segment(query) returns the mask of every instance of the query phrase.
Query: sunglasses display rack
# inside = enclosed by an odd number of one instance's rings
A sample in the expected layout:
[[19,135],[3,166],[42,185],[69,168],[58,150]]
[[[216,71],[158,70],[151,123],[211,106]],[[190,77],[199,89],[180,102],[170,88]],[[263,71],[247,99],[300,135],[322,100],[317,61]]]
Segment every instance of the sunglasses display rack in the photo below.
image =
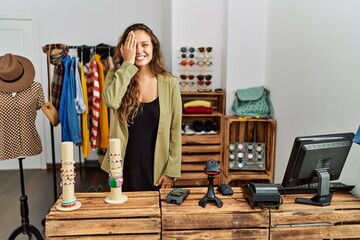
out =
[[211,92],[210,86],[212,80],[211,67],[213,65],[212,58],[213,47],[197,47],[199,48],[191,47],[182,47],[178,50],[180,51],[179,58],[179,67],[180,65],[178,80],[179,78],[180,89],[183,91]]

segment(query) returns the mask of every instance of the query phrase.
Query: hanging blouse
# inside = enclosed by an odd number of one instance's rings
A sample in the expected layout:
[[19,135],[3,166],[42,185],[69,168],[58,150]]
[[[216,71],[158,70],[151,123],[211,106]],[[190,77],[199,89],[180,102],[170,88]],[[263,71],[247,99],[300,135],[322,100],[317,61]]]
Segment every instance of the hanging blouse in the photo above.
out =
[[92,60],[90,64],[89,69],[87,75],[87,81],[88,95],[89,107],[91,110],[91,122],[90,141],[90,145],[93,150],[95,150],[97,146],[97,142],[98,128],[99,123],[100,101],[100,95],[99,76],[97,64],[95,60]]
[[[108,148],[109,130],[108,109],[104,102],[102,101],[100,96],[99,124],[98,137],[98,147],[106,150],[107,146]],[[93,57],[96,62],[98,67],[99,77],[99,81],[100,93],[104,91],[105,78],[104,74],[104,70],[100,55],[98,54],[97,54]]]
[[81,80],[79,70],[79,63],[78,58],[75,58],[75,74],[76,92],[75,105],[77,113],[80,114],[84,113],[86,109],[84,102],[83,90],[81,84]]
[[32,156],[40,154],[42,151],[42,147],[41,140],[37,131],[35,123],[37,114],[36,110],[39,110],[44,103],[44,96],[43,89],[40,83],[34,81],[29,87],[15,94],[3,92],[0,91],[0,160],[4,160],[16,158],[20,156]]

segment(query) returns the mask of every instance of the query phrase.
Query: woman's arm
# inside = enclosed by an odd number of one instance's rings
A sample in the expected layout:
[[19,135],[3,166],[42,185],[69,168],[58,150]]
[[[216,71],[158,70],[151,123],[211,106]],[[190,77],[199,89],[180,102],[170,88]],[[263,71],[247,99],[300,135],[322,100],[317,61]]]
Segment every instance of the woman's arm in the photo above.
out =
[[124,61],[120,67],[120,68],[115,71],[115,69],[111,69],[106,76],[104,90],[102,94],[102,99],[107,107],[114,109],[118,109],[121,103],[121,101],[133,76],[135,75],[138,70],[138,68],[130,62]]

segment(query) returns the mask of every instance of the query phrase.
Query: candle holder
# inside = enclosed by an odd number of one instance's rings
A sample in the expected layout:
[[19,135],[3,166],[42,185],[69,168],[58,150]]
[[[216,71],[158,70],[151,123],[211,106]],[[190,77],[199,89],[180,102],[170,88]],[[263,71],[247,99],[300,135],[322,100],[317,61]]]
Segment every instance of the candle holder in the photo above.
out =
[[59,204],[57,204],[56,208],[61,211],[71,211],[81,208],[81,203],[76,200],[75,193],[74,188],[75,190],[75,176],[76,176],[74,164],[75,162],[73,156],[73,142],[62,142],[62,166],[60,170],[60,174],[62,181],[60,185],[62,188],[62,198]]
[[122,194],[123,176],[123,160],[121,156],[120,147],[120,139],[115,139],[115,138],[109,140],[109,156],[110,168],[109,173],[108,184],[110,188],[110,195],[105,198],[105,202],[112,204],[122,203],[127,202],[128,198],[127,196]]

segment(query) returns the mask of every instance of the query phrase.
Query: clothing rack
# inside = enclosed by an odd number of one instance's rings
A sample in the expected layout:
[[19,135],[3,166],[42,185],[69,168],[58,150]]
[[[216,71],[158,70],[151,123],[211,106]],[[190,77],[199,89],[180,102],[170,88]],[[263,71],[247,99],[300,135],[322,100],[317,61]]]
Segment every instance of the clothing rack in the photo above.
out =
[[105,59],[108,57],[113,55],[115,47],[105,44],[99,44],[95,46],[81,45],[77,46],[75,45],[67,46],[69,50],[70,49],[76,49],[79,59],[84,61],[84,63],[89,62],[91,58],[92,54],[99,54],[101,57],[101,59]]
[[[94,46],[82,45],[67,45],[67,50],[73,49],[77,49],[77,54],[79,59],[86,63],[90,61],[93,54],[99,54],[101,57],[101,59],[105,59],[108,57],[113,55],[115,47],[110,45],[102,43]],[[57,192],[57,183],[56,168],[54,138],[54,128],[50,122],[51,143],[52,153],[53,176],[54,203],[58,200]],[[79,150],[79,155],[80,173],[81,175],[82,169],[81,152],[81,148],[82,147],[78,146]],[[48,96],[50,99],[51,93],[51,86],[49,81],[48,83]],[[48,76],[51,76],[51,74],[48,70]],[[86,158],[84,158],[85,164],[86,162]],[[50,61],[47,61],[48,66]],[[49,69],[49,65],[48,67],[47,69]],[[51,99],[48,100],[51,101]]]

